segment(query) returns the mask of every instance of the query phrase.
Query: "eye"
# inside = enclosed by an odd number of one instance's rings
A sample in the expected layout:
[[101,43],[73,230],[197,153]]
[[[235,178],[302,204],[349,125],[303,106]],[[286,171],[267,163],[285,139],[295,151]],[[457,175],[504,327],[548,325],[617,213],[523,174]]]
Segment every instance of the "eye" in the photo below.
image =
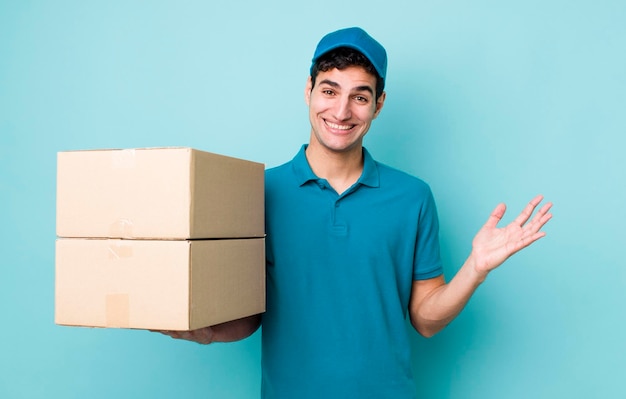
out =
[[358,102],[362,103],[366,103],[370,100],[367,97],[358,95],[359,96],[355,96],[355,100]]
[[333,90],[329,89],[322,89],[322,93],[326,95],[331,96],[335,94]]

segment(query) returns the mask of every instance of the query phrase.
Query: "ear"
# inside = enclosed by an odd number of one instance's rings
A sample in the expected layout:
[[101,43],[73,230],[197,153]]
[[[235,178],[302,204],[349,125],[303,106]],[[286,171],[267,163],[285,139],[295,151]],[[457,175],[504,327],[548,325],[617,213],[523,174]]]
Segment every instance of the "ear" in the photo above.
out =
[[305,102],[309,107],[310,103],[310,97],[312,89],[312,80],[311,76],[309,76],[306,83],[305,88],[304,94],[305,96]]
[[382,109],[386,98],[386,92],[383,91],[378,99],[376,103],[376,109],[374,115],[374,119],[378,116]]

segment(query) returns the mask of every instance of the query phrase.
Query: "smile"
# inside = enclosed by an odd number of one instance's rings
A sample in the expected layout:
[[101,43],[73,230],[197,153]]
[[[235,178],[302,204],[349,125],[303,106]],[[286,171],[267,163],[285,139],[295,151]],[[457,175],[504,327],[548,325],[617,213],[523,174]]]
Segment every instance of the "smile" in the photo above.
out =
[[329,128],[339,130],[348,130],[352,129],[355,125],[349,124],[351,125],[345,125],[337,124],[324,120],[325,123]]

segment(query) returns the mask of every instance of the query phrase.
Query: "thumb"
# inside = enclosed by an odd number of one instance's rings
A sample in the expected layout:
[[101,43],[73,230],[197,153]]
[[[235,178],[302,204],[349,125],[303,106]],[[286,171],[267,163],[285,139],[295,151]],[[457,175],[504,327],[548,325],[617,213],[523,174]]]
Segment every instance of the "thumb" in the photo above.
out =
[[506,205],[503,203],[499,203],[496,207],[492,212],[487,221],[485,224],[485,227],[495,228],[502,218],[505,213],[506,209]]

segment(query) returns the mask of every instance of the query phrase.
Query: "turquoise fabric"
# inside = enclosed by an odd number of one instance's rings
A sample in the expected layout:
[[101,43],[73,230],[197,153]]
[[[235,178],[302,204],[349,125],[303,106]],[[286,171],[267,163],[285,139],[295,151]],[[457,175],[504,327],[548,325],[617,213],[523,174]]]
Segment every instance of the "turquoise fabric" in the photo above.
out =
[[325,180],[316,177],[307,163],[304,145],[292,161],[266,172],[267,288],[267,312],[263,315],[262,334],[262,397],[272,398],[413,398],[415,393],[410,364],[410,350],[406,320],[412,280],[437,277],[442,273],[438,236],[438,222],[435,204],[429,186],[419,179],[374,161],[364,148],[364,170],[358,182],[339,196]]

